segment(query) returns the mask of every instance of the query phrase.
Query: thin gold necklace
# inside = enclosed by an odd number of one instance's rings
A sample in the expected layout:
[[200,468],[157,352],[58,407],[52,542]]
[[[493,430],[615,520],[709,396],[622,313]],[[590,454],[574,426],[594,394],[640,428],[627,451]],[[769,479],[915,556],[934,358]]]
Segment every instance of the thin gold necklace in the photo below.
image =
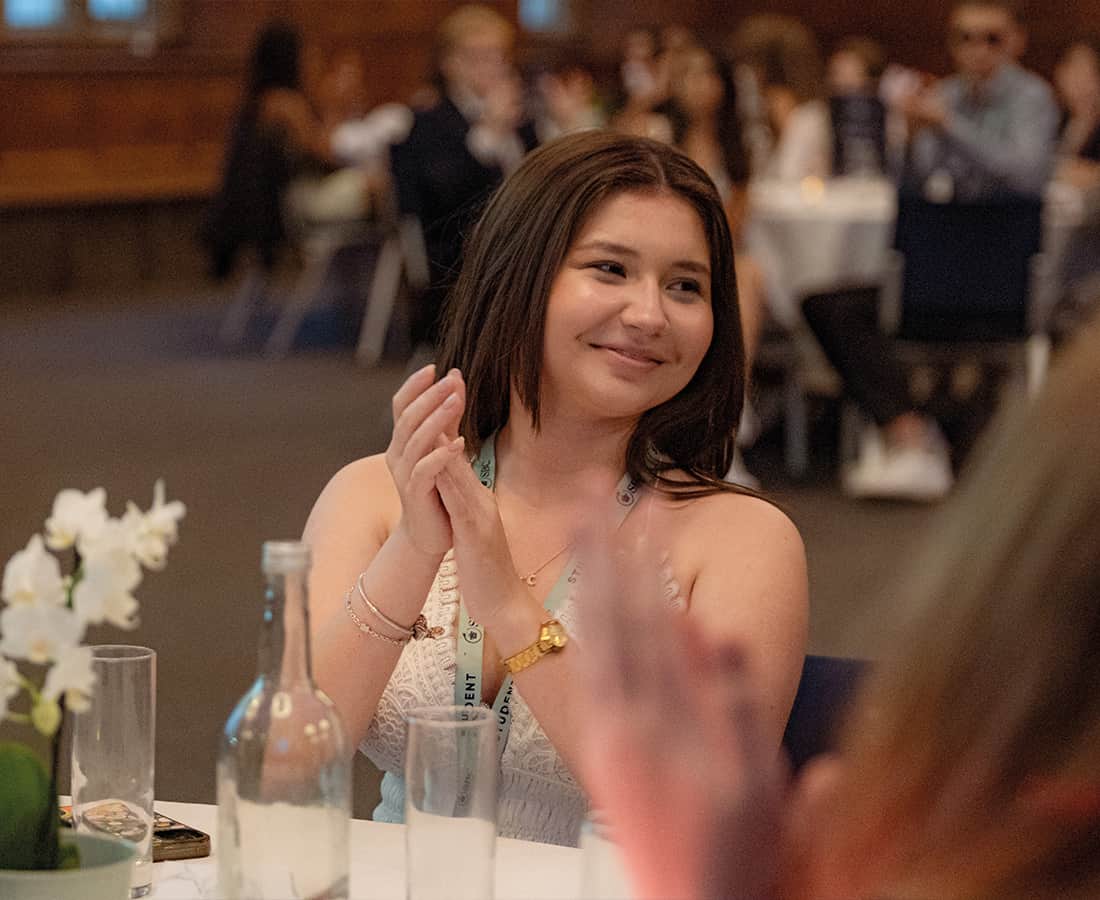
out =
[[521,581],[532,587],[536,586],[536,579],[538,574],[573,546],[573,542],[571,541],[563,547],[541,565],[526,575],[516,573]]

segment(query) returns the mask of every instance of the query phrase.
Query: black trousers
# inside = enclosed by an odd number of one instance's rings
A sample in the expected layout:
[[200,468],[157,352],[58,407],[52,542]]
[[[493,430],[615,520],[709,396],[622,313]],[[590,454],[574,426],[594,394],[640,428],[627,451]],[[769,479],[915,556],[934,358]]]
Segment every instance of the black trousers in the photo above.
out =
[[913,409],[914,405],[909,396],[908,373],[894,355],[891,338],[880,330],[878,318],[878,302],[879,288],[869,286],[810,296],[802,303],[803,314],[830,362],[841,376],[849,395],[880,425],[885,425],[900,415]]

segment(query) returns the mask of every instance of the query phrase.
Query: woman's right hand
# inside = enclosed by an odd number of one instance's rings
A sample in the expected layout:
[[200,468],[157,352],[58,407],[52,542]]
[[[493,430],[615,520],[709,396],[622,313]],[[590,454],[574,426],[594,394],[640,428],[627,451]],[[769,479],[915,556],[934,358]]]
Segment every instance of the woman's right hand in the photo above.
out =
[[436,478],[456,454],[462,453],[464,442],[457,435],[465,404],[465,385],[459,370],[452,370],[439,381],[434,381],[435,365],[428,365],[410,376],[397,392],[392,401],[394,428],[385,459],[401,501],[402,515],[397,527],[416,549],[424,553],[442,555],[452,546],[452,534],[450,520],[436,488]]

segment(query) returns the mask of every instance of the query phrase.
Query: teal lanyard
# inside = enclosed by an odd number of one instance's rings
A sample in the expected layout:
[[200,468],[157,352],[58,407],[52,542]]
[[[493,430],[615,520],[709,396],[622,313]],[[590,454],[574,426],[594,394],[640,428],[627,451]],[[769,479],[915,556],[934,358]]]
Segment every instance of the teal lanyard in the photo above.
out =
[[[473,707],[481,704],[484,630],[480,624],[471,619],[463,603],[460,607],[454,694],[455,705]],[[506,745],[511,723],[511,703],[513,692],[513,679],[509,673],[502,684],[492,706],[498,729],[498,750],[502,755]],[[551,616],[564,606],[578,577],[579,567],[575,557],[571,557],[544,602],[544,607]],[[620,525],[640,497],[639,485],[624,473],[615,490],[616,513],[616,525]],[[483,443],[479,457],[472,463],[475,473],[483,485],[491,490],[495,487],[495,434]]]

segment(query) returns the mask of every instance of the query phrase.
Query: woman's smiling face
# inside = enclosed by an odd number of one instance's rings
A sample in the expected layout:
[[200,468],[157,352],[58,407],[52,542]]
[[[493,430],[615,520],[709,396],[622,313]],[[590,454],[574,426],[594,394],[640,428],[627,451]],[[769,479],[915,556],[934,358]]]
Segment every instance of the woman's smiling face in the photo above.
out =
[[546,412],[571,410],[601,418],[635,418],[677,395],[691,380],[710,346],[713,330],[711,299],[711,254],[700,216],[688,202],[674,194],[658,192],[623,192],[608,199],[588,218],[571,246],[551,286],[545,322],[540,402]]

